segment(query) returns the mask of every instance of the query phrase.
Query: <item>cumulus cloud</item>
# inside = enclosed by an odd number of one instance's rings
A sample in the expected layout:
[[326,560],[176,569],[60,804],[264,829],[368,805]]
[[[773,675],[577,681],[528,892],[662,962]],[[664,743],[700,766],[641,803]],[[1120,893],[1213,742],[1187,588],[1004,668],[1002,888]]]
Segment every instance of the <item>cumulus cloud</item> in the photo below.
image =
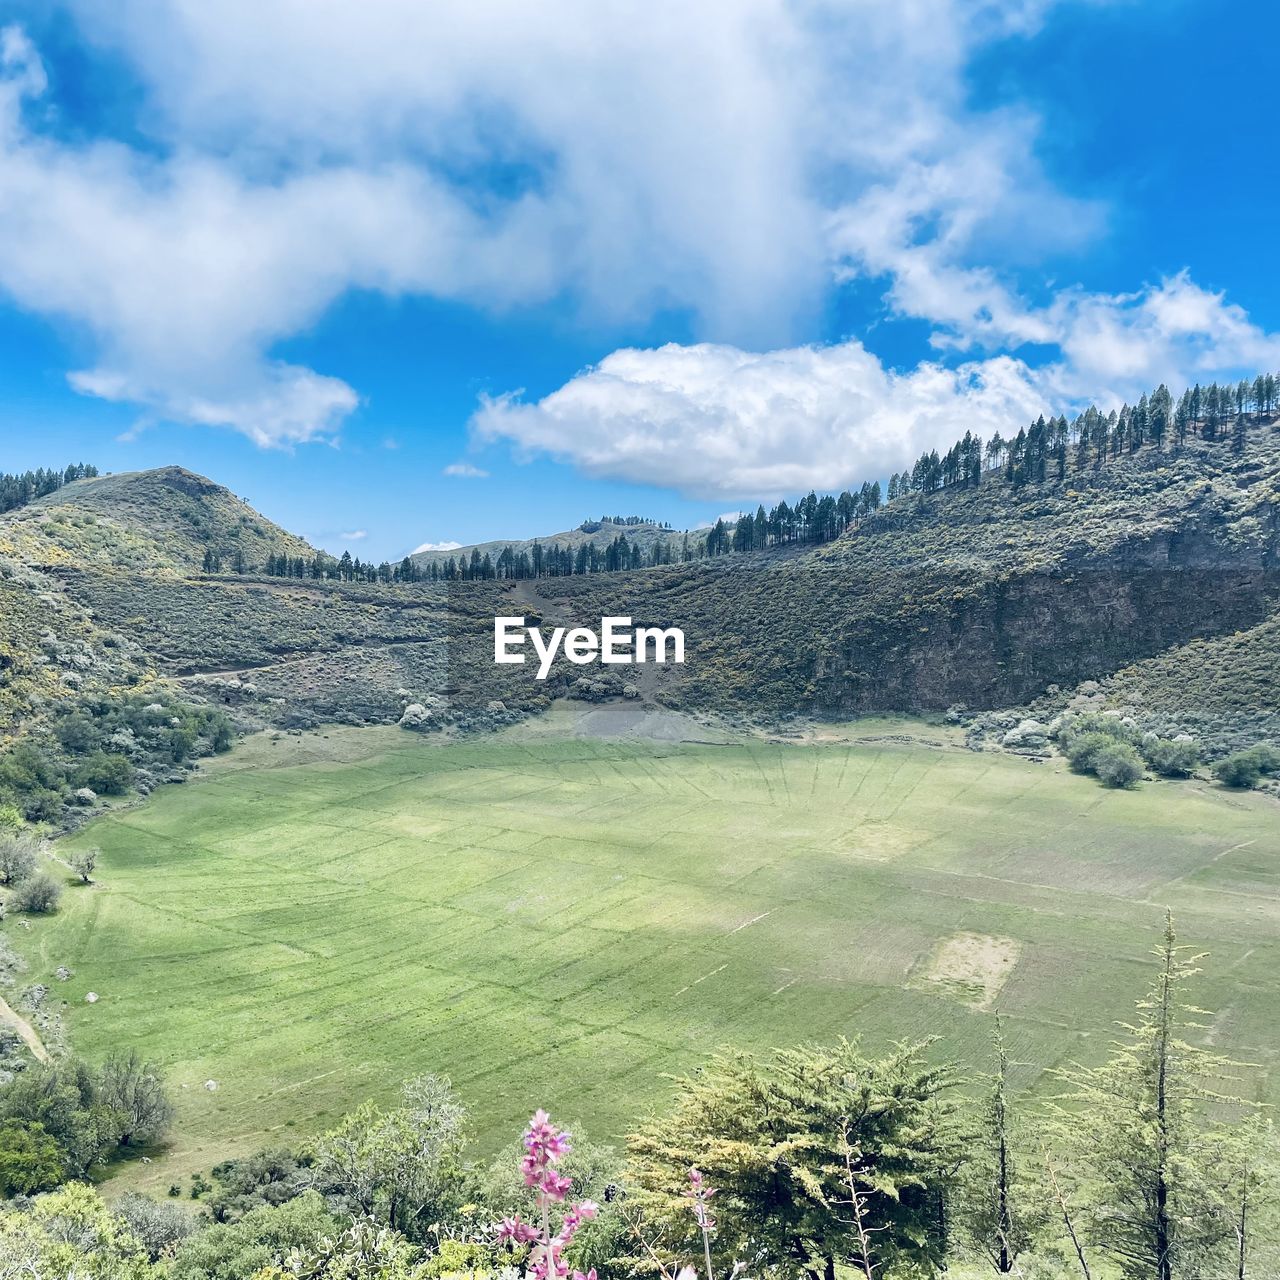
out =
[[341,540],[348,541],[360,541],[368,538],[368,531],[361,529],[338,534]]
[[[24,309],[68,323],[94,353],[70,378],[76,390],[181,423],[235,428],[265,447],[336,438],[365,390],[277,354],[349,290],[439,297],[497,311],[567,297],[589,322],[685,314],[703,342],[681,349],[617,352],[534,405],[512,395],[483,402],[475,431],[576,462],[590,472],[725,494],[782,489],[808,477],[873,472],[946,434],[1083,394],[1118,394],[1142,381],[1265,361],[1275,343],[1229,303],[1182,276],[1125,296],[1063,291],[1046,303],[1028,304],[1004,271],[1081,247],[1106,231],[1106,210],[1053,188],[1036,158],[1039,123],[1028,109],[975,110],[966,76],[975,54],[995,41],[1033,34],[1051,9],[1084,0],[864,0],[845,6],[794,0],[654,0],[638,24],[632,7],[587,0],[495,0],[481,7],[464,0],[218,0],[60,0],[92,52],[105,51],[134,76],[139,111],[124,139],[67,140],[38,51],[18,26],[0,31],[0,290]],[[833,281],[883,281],[887,307],[929,323],[939,359],[902,373],[884,369],[856,343],[802,348]],[[1028,343],[1057,348],[1057,358],[1038,372],[1016,357]]]
[[449,551],[458,549],[464,544],[454,541],[442,541],[440,542],[426,542],[413,549],[410,554],[416,555],[420,553],[436,551]]
[[[536,403],[511,395],[483,399],[471,425],[481,440],[506,440],[525,456],[544,454],[573,463],[591,475],[673,486],[695,496],[770,496],[861,482],[906,467],[923,451],[948,445],[969,430],[986,437],[1016,430],[1042,413],[1079,410],[1092,398],[1108,409],[1164,381],[1180,390],[1179,378],[1228,376],[1280,365],[1280,336],[1263,332],[1238,309],[1181,275],[1133,295],[1064,294],[1044,311],[1023,313],[1060,352],[1057,359],[1035,367],[1008,354],[971,360],[952,368],[928,361],[905,373],[889,370],[858,341],[757,352],[710,344],[618,351]],[[1011,315],[1022,305],[1008,295]]]
[[[0,288],[26,309],[68,320],[97,343],[96,363],[72,376],[75,388],[181,422],[234,427],[265,446],[332,437],[359,402],[359,391],[332,375],[275,359],[276,345],[310,327],[337,298],[352,289],[443,297],[499,309],[568,294],[592,317],[646,318],[659,309],[682,309],[708,339],[765,345],[795,340],[820,305],[835,262],[854,269],[848,226],[888,219],[880,240],[894,243],[905,216],[918,225],[945,204],[949,221],[944,258],[973,244],[998,211],[1019,210],[1019,193],[1041,191],[1030,122],[965,106],[964,67],[983,43],[1034,29],[1049,0],[998,6],[976,0],[866,0],[848,8],[781,0],[658,0],[640,25],[629,8],[580,0],[498,0],[479,9],[463,0],[372,0],[355,7],[342,0],[221,0],[216,6],[180,0],[62,0],[93,50],[106,49],[137,77],[144,147],[104,138],[75,144],[39,125],[55,108],[37,50],[16,26],[0,42]],[[1040,201],[1032,224],[1049,240],[1081,225]],[[868,251],[860,271],[880,270]]]
[[856,340],[833,346],[788,348],[758,354],[732,346],[704,344],[618,351],[535,404],[508,397],[485,399],[472,422],[481,439],[507,439],[526,453],[543,453],[575,463],[588,474],[677,487],[695,496],[772,495],[816,486],[829,487],[884,474],[914,452],[969,429],[993,429],[1033,416],[1043,402],[1035,373],[1018,360],[999,358],[950,370],[930,363],[904,375],[890,372]]
[[461,478],[480,479],[489,477],[489,472],[465,461],[458,461],[445,466],[442,470],[442,474],[448,477]]

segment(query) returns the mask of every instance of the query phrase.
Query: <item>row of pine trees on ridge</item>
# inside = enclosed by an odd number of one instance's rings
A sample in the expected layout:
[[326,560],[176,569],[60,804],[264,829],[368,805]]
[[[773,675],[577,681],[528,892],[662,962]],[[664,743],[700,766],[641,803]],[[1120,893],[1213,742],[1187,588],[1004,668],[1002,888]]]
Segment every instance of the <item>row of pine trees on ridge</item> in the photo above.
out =
[[[248,564],[238,548],[226,554],[210,546],[201,563],[204,573],[263,573],[272,577],[388,584],[396,583],[518,580],[636,570],[794,545],[817,545],[834,540],[888,503],[1000,478],[1015,488],[1065,479],[1069,472],[1103,468],[1110,460],[1145,449],[1181,448],[1190,437],[1243,450],[1250,427],[1274,420],[1280,410],[1280,376],[1266,373],[1249,380],[1189,388],[1176,400],[1163,384],[1137,402],[1105,414],[1094,405],[1075,418],[1042,416],[1007,440],[999,431],[986,440],[969,432],[944,452],[923,452],[910,469],[891,475],[884,490],[877,479],[836,495],[811,492],[791,505],[784,500],[767,510],[763,504],[733,520],[718,519],[709,529],[676,535],[664,524],[649,545],[622,532],[604,546],[584,542],[575,548],[535,542],[529,547],[506,545],[496,555],[475,549],[468,555],[421,563],[406,555],[399,563],[363,561],[353,556],[270,554],[262,567]],[[65,469],[0,476],[0,513],[54,490],[70,480],[98,474],[95,467],[78,464]],[[610,517],[581,526],[595,531],[605,522],[634,527],[638,518]]]

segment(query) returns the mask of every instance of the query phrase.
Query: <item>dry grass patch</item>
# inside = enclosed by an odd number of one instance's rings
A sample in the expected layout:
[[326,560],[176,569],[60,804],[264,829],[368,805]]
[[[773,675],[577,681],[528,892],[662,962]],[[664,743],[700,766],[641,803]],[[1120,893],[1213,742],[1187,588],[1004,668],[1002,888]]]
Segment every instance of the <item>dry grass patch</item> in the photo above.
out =
[[1014,939],[961,931],[941,941],[930,958],[926,969],[913,978],[909,987],[948,995],[973,1008],[991,1009],[1017,963],[1021,950],[1021,944]]

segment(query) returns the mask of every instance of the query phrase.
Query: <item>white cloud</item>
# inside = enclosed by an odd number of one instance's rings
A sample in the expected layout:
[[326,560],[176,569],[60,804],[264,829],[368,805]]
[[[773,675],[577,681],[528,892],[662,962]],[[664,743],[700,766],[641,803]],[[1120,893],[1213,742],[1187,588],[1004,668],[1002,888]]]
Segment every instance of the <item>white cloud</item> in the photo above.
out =
[[[973,56],[994,41],[1032,33],[1060,0],[866,0],[837,6],[800,0],[654,0],[637,23],[634,7],[579,0],[522,1],[298,0],[64,0],[90,49],[112,53],[137,76],[143,146],[104,139],[78,143],[43,127],[57,113],[37,51],[16,26],[0,32],[0,289],[25,309],[67,322],[94,347],[90,367],[70,374],[75,389],[183,423],[235,428],[265,447],[336,438],[363,390],[274,354],[350,290],[427,295],[499,310],[567,295],[590,320],[686,313],[706,343],[651,352],[619,351],[535,405],[504,396],[481,405],[476,431],[574,461],[590,472],[735,496],[875,473],[964,428],[1005,425],[1042,405],[1241,364],[1274,363],[1274,338],[1184,275],[1127,296],[1064,291],[1040,306],[1024,300],[1001,271],[1084,245],[1105,231],[1107,211],[1054,189],[1036,159],[1038,120],[1026,109],[974,110],[967,75]],[[929,322],[938,349],[961,367],[887,371],[854,341],[823,349],[799,346],[834,279],[883,280],[889,308]],[[1027,342],[1055,346],[1060,355],[1040,373],[1008,354]],[[446,474],[479,472],[458,462]]]
[[889,372],[857,341],[832,346],[790,348],[758,354],[726,345],[667,346],[654,350],[620,350],[534,405],[509,398],[485,400],[472,423],[481,439],[506,438],[527,453],[545,453],[574,463],[589,474],[674,487],[698,496],[771,495],[842,484],[885,474],[918,452],[968,429],[988,431],[1036,415],[1043,403],[1034,374],[1021,362],[1003,357],[951,371],[928,364],[905,376]]
[[953,369],[927,362],[904,374],[888,370],[858,342],[757,352],[710,344],[618,351],[534,404],[511,396],[484,399],[471,424],[479,439],[510,441],[522,455],[546,454],[573,463],[589,474],[673,487],[698,496],[772,496],[862,482],[908,466],[922,451],[947,446],[965,433],[1013,432],[1042,413],[1078,410],[1092,399],[1109,408],[1164,381],[1180,392],[1182,377],[1237,376],[1280,365],[1280,336],[1263,332],[1238,309],[1179,275],[1141,293],[1117,296],[1064,293],[1046,311],[1030,312],[1009,295],[1009,311],[1042,328],[1042,341],[1057,344],[1059,357],[1038,368],[1006,355],[968,361]]
[[448,477],[477,479],[489,477],[489,472],[465,461],[459,461],[446,465],[441,473]]
[[422,544],[415,548],[410,554],[415,555],[425,552],[440,551],[448,551],[455,550],[461,547],[461,543],[454,541],[443,541],[441,542],[427,542]]
[[348,532],[344,532],[339,534],[340,539],[347,541],[360,541],[368,538],[368,531],[361,529]]
[[[593,316],[646,318],[659,308],[685,310],[708,338],[767,345],[794,340],[821,304],[834,257],[850,270],[860,247],[846,242],[851,219],[887,245],[946,210],[945,258],[969,250],[994,226],[1068,239],[1080,221],[1047,200],[1032,150],[1034,126],[1007,113],[979,115],[965,105],[964,68],[984,42],[1033,29],[1048,1],[997,6],[981,0],[864,0],[855,6],[812,5],[802,0],[657,0],[638,24],[632,7],[584,0],[499,0],[478,8],[466,1],[224,0],[208,5],[185,0],[64,0],[91,47],[116,53],[138,76],[145,149],[110,141],[72,143],[40,130],[48,87],[36,52],[16,27],[4,32],[0,97],[0,287],[26,309],[70,321],[97,344],[95,365],[72,376],[75,388],[185,423],[232,426],[265,446],[332,437],[359,402],[359,390],[332,376],[275,360],[275,344],[306,330],[348,289],[428,295],[500,308],[567,294]],[[865,245],[863,272],[886,269]]]

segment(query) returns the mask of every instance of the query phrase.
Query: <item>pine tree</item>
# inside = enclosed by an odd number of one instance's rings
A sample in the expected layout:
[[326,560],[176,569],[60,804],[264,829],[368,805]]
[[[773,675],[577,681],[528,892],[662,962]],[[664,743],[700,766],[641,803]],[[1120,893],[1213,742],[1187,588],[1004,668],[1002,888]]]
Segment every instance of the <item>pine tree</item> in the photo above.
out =
[[984,1256],[998,1275],[1015,1274],[1019,1256],[1027,1250],[1048,1221],[1047,1203],[1039,1188],[1032,1186],[1023,1172],[1018,1148],[1021,1137],[1008,1093],[1008,1058],[1001,1020],[997,1016],[993,1035],[995,1070],[987,1082],[975,1140],[969,1146],[957,1196],[960,1231],[974,1250]]
[[1199,1029],[1203,1012],[1186,1002],[1199,959],[1177,943],[1171,912],[1157,949],[1158,973],[1147,995],[1138,1002],[1136,1021],[1121,1025],[1122,1034],[1109,1061],[1096,1068],[1076,1067],[1062,1074],[1071,1088],[1058,1115],[1060,1141],[1075,1151],[1074,1169],[1087,1172],[1081,1187],[1090,1194],[1089,1233],[1097,1248],[1112,1260],[1125,1280],[1190,1280],[1203,1274],[1198,1268],[1222,1245],[1227,1231],[1215,1209],[1210,1138],[1203,1110],[1213,1098],[1207,1082],[1227,1076],[1233,1065],[1186,1040],[1187,1034]]
[[1211,1139],[1211,1180],[1216,1192],[1215,1201],[1227,1237],[1220,1274],[1239,1280],[1280,1275],[1280,1155],[1274,1121],[1257,1113],[1238,1123],[1222,1127]]
[[777,1051],[767,1062],[745,1054],[720,1054],[695,1075],[678,1080],[672,1111],[645,1124],[629,1141],[634,1203],[673,1261],[699,1242],[686,1195],[689,1168],[696,1167],[717,1190],[716,1239],[728,1258],[752,1258],[762,1274],[834,1278],[841,1265],[863,1275],[935,1275],[947,1252],[940,1204],[959,1155],[951,1108],[944,1099],[953,1077],[922,1062],[924,1045],[902,1046],[882,1060],[868,1060],[847,1040],[830,1047]]

